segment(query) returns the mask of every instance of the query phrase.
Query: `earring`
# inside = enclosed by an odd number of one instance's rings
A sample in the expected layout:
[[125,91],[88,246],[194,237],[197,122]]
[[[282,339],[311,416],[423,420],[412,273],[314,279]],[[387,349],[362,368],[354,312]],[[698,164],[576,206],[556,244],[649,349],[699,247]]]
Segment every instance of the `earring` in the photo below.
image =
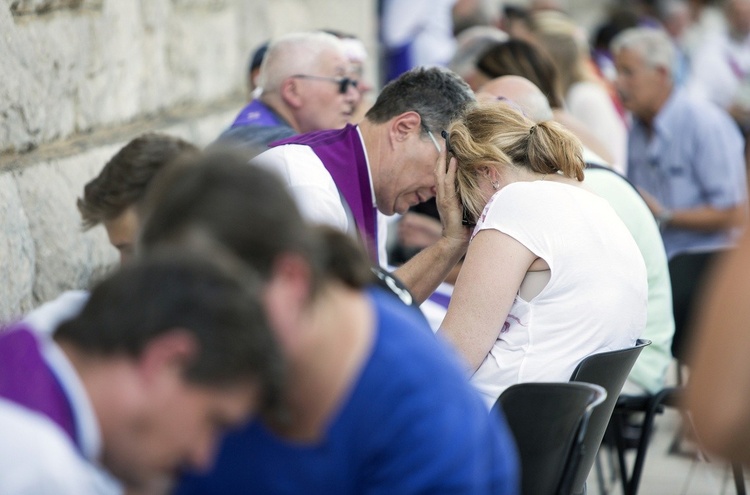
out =
[[492,181],[491,184],[494,189],[497,190],[499,189],[499,181],[495,180],[496,181]]

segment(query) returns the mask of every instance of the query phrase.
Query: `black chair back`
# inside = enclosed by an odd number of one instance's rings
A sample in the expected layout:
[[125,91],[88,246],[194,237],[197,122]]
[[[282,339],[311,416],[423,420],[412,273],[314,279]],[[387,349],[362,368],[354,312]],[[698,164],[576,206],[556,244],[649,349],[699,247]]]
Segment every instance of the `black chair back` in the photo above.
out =
[[522,474],[521,495],[569,495],[574,473],[581,459],[584,435],[593,409],[605,400],[607,393],[602,387],[586,383],[530,383],[515,384],[504,391],[493,408],[492,414],[497,414],[500,408],[516,441],[520,459]]
[[607,391],[607,398],[592,414],[584,440],[584,453],[573,480],[572,493],[576,494],[585,493],[585,483],[592,466],[619,395],[633,365],[645,346],[650,345],[650,341],[640,338],[633,347],[618,350],[599,353],[584,358],[574,371],[571,377],[571,381],[592,383],[600,386]]

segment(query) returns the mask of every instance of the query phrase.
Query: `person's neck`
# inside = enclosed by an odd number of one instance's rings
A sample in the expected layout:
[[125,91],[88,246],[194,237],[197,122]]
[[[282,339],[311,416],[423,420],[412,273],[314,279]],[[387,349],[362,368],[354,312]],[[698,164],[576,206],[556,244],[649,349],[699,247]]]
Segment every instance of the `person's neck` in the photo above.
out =
[[357,125],[361,134],[363,140],[365,151],[369,165],[376,197],[378,196],[378,191],[379,179],[384,162],[383,147],[384,133],[384,128],[382,124],[376,124],[366,118]]
[[289,367],[285,405],[288,417],[275,421],[269,418],[267,422],[273,431],[290,440],[301,442],[314,442],[320,439],[353,388],[361,370],[368,358],[375,336],[373,311],[366,296],[359,291],[349,289],[338,283],[333,283],[318,295],[311,310],[304,317],[304,327],[300,332],[300,343],[293,356],[289,356]]
[[133,372],[131,360],[125,357],[105,357],[93,356],[83,351],[76,346],[66,341],[56,341],[58,345],[73,367],[81,382],[92,407],[98,426],[101,437],[102,445],[106,446],[107,441],[124,423],[123,418],[127,417],[131,411],[130,404],[136,403],[134,395],[140,390],[137,381],[137,374]]
[[292,111],[285,103],[278,93],[272,92],[263,92],[259,98],[260,101],[271,109],[291,126],[297,133],[301,133],[300,126]]
[[669,88],[661,93],[653,106],[647,111],[641,113],[638,117],[644,125],[649,130],[649,134],[653,132],[655,121],[660,112],[663,110],[672,93],[674,88],[671,85]]

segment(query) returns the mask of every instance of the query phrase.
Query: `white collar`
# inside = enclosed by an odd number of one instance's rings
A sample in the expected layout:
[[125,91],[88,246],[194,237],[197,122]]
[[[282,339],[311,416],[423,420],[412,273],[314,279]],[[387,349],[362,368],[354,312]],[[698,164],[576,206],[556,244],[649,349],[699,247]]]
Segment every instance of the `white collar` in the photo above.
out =
[[91,462],[98,460],[102,447],[101,434],[93,406],[79,377],[72,364],[59,346],[50,338],[40,336],[41,352],[45,360],[58,380],[70,403],[76,427],[77,439],[84,457]]
[[372,204],[373,208],[377,208],[376,200],[373,181],[372,174],[365,144],[360,128],[357,125],[356,127],[362,146],[366,162],[372,199]]

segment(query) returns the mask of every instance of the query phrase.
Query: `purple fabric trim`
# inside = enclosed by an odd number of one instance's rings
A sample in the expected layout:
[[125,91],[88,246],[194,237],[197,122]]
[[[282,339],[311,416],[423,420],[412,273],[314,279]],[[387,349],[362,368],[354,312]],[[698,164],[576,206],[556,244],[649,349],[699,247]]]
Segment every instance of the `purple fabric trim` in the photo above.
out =
[[447,309],[451,298],[451,296],[437,292],[433,292],[428,299],[433,302]]
[[44,415],[61,427],[76,445],[78,445],[73,411],[69,401],[62,387],[40,352],[40,344],[32,331],[22,324],[0,333],[0,397]]
[[308,145],[318,157],[331,175],[337,188],[349,207],[356,223],[358,230],[372,261],[377,264],[378,260],[377,225],[377,209],[374,208],[366,157],[356,126],[348,125],[343,129],[319,131],[296,136],[269,144],[269,147],[290,144]]
[[243,108],[240,112],[230,128],[245,126],[257,126],[270,127],[285,124],[271,109],[259,100],[255,99]]

